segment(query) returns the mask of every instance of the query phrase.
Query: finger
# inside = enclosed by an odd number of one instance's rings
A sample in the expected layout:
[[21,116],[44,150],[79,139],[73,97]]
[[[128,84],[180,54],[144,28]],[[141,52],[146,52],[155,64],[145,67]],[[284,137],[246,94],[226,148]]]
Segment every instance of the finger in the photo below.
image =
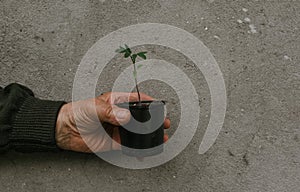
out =
[[169,118],[165,118],[164,124],[164,128],[167,129],[169,129],[171,124],[170,119]]
[[169,138],[170,137],[166,134],[164,134],[164,142],[167,142]]
[[131,115],[129,111],[129,110],[122,108],[116,107],[118,106],[108,104],[104,102],[102,102],[96,106],[98,118],[100,119],[100,121],[109,123],[116,126],[123,125],[129,122]]

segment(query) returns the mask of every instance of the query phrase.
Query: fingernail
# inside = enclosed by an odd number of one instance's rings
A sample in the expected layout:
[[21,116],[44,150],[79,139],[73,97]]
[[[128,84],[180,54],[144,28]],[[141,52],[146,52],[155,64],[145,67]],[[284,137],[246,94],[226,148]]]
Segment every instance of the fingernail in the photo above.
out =
[[127,110],[119,110],[116,115],[118,119],[126,119],[128,117],[129,113]]

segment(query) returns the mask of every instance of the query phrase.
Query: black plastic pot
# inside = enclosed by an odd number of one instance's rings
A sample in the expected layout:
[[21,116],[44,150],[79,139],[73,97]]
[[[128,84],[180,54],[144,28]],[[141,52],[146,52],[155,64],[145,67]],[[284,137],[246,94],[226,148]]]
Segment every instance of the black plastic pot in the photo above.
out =
[[121,139],[122,149],[123,154],[130,156],[141,157],[156,155],[163,152],[164,124],[164,109],[165,101],[142,101],[141,103],[137,102],[133,102],[125,103],[118,104],[119,107],[126,108],[130,110],[132,117],[128,124],[121,126],[119,130]]

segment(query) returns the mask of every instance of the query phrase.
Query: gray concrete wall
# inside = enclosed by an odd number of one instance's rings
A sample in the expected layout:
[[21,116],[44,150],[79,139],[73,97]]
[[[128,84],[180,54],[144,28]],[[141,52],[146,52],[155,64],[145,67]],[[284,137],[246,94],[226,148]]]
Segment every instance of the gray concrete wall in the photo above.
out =
[[[209,119],[211,101],[208,87],[203,75],[187,58],[173,50],[157,46],[145,46],[152,58],[164,59],[175,64],[189,75],[198,92],[201,109],[200,122],[197,133],[188,147],[174,159],[161,166],[145,170],[127,170],[113,166],[95,156],[70,152],[25,154],[10,152],[0,157],[0,191],[125,191],[246,191],[277,191],[299,192],[300,188],[300,141],[300,96],[300,67],[299,63],[300,39],[299,27],[300,15],[300,1],[296,0],[251,1],[159,0],[112,0],[70,1],[66,0],[56,1],[30,1],[0,0],[0,85],[4,86],[13,81],[28,85],[40,98],[71,101],[72,85],[77,67],[85,53],[98,39],[115,30],[132,24],[148,22],[169,24],[182,28],[196,36],[210,49],[217,61],[224,75],[228,99],[228,107],[223,128],[214,146],[205,155],[197,155],[198,148]],[[173,90],[162,83],[153,81],[140,85],[144,92],[171,101],[168,105],[173,130],[168,131],[171,135],[178,124],[180,106],[176,105],[177,98]],[[114,58],[99,78],[98,93],[110,90],[112,82],[127,63],[119,58]],[[252,29],[248,25],[255,26],[256,30]]]

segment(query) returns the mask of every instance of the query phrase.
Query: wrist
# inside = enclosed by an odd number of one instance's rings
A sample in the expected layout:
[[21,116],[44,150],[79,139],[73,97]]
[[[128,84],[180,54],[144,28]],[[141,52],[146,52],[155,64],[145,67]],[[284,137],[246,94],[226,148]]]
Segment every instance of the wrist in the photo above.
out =
[[69,105],[71,104],[64,104],[60,109],[57,116],[55,131],[55,137],[56,145],[61,149],[69,150],[68,149],[70,148],[68,147],[70,144],[70,133],[69,124],[65,122],[69,109]]

